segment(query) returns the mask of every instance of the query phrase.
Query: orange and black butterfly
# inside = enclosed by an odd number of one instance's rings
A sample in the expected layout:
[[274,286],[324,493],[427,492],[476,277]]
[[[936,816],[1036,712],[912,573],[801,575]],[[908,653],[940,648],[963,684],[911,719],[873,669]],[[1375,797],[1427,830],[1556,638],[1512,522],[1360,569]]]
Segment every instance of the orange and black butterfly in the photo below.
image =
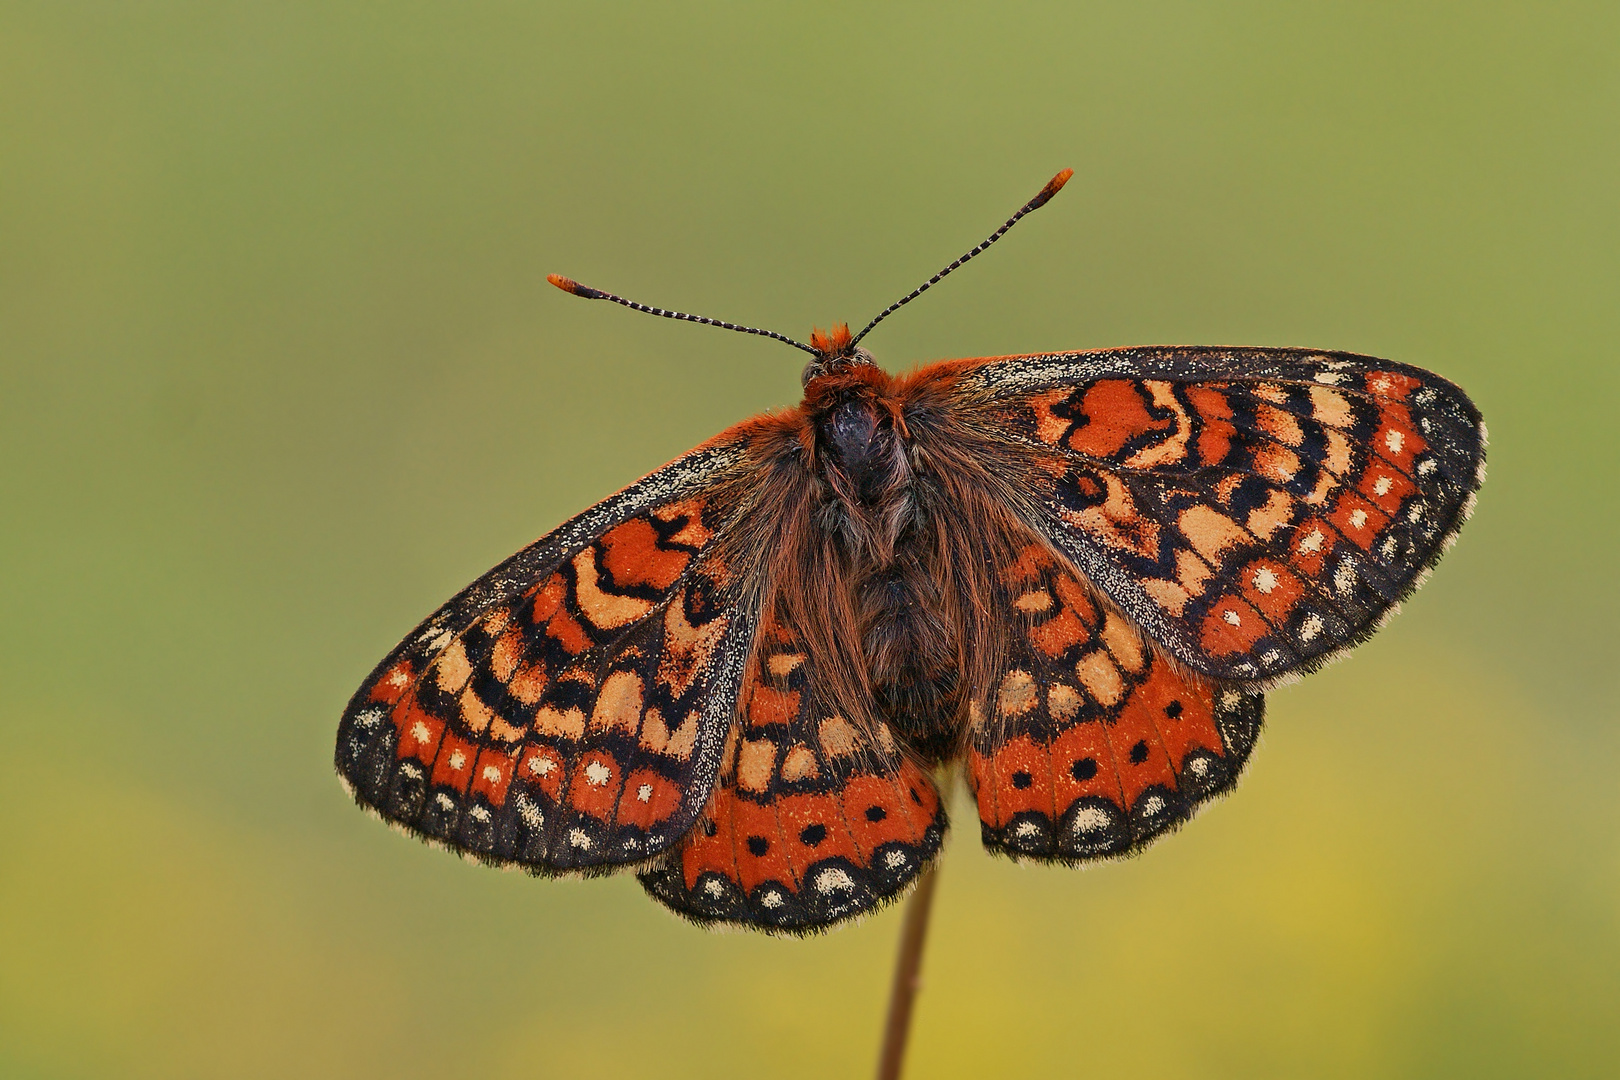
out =
[[1320,665],[1373,633],[1455,537],[1482,479],[1485,428],[1459,388],[1425,370],[1364,356],[1297,349],[1158,347],[956,360],[891,377],[858,344],[870,327],[990,244],[1062,188],[1066,170],[992,236],[852,337],[843,325],[805,345],[772,333],[655,309],[554,277],[569,293],[776,338],[811,352],[799,408],[746,420],[559,527],[478,579],[410,634],[361,685],[340,721],[335,764],[357,800],[408,831],[479,859],[548,875],[632,870],[656,899],[690,919],[793,932],[815,931],[894,899],[938,853],[947,824],[939,787],[960,766],[977,803],[984,844],[1013,858],[1074,863],[1135,853],[1233,786],[1258,736],[1266,687]]

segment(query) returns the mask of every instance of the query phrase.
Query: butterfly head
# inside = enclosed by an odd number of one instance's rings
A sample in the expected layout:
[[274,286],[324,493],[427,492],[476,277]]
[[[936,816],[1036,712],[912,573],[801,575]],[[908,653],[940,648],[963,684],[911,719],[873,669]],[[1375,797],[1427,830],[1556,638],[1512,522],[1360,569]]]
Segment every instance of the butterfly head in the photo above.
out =
[[810,342],[814,357],[805,367],[802,377],[802,385],[808,386],[813,379],[859,365],[876,365],[870,353],[855,346],[848,324],[840,323],[835,325],[827,332],[816,328],[811,335]]

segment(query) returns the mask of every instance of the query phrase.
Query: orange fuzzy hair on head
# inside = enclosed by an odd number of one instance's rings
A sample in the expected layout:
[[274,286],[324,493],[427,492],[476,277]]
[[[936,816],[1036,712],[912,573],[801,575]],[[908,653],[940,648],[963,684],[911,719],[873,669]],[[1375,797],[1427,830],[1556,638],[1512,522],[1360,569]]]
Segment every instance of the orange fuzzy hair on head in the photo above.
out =
[[842,355],[850,347],[852,335],[846,322],[833,325],[831,330],[825,333],[818,328],[813,330],[810,341],[812,348],[821,355],[830,357]]

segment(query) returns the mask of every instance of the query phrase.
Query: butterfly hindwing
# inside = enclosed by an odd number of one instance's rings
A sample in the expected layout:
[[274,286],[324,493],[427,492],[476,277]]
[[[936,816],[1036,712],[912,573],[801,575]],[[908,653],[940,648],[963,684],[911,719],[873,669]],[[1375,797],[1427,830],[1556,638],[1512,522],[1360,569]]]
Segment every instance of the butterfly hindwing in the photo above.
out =
[[1459,388],[1421,369],[1352,354],[1260,349],[1154,348],[989,360],[965,376],[964,388],[997,399],[997,419],[1007,433],[1048,456],[1044,532],[1145,632],[1189,667],[1224,680],[1261,681],[1311,667],[1368,636],[1435,562],[1468,514],[1483,474],[1484,432],[1477,410]]
[[866,911],[896,896],[938,852],[947,820],[930,776],[902,753],[884,722],[856,723],[824,707],[807,650],[774,621],[761,630],[757,653],[742,691],[742,712],[727,747],[720,780],[695,829],[663,863],[640,872],[646,890],[675,911],[699,922],[729,922],[788,932],[812,932]]
[[1257,737],[1263,713],[1262,695],[1221,688],[1175,670],[1122,614],[1109,608],[1043,545],[1033,544],[1005,571],[1011,644],[1002,676],[985,705],[973,711],[967,756],[967,777],[979,807],[985,846],[1016,857],[1068,862],[1131,853],[1187,818],[1202,803],[1233,785]]
[[729,602],[730,583],[712,548],[734,508],[727,484],[741,468],[742,448],[718,440],[657,472],[542,538],[484,576],[438,611],[381,663],[352,699],[339,728],[337,767],[357,800],[406,830],[488,861],[521,864],[536,872],[586,871],[645,861],[687,832],[713,787],[753,632],[750,616]]

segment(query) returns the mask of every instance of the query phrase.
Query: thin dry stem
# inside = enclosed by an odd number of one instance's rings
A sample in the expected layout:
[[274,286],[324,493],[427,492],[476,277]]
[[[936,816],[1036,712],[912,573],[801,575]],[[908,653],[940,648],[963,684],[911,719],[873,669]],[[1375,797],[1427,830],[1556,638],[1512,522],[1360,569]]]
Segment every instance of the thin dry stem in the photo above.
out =
[[924,871],[906,905],[883,1042],[877,1070],[877,1080],[900,1080],[914,1003],[921,984],[920,972],[937,872],[937,862]]

